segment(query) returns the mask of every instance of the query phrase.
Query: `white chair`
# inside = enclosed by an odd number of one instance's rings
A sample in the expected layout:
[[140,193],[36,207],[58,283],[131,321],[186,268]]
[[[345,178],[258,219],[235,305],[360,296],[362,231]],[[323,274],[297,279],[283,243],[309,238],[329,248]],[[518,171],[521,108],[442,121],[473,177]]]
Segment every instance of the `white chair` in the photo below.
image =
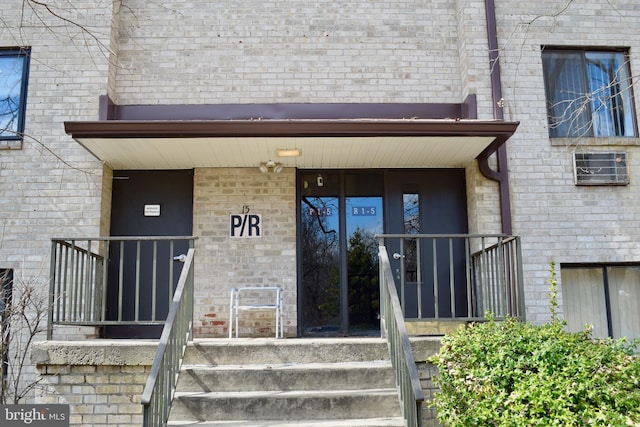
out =
[[[239,330],[238,322],[240,310],[266,310],[271,309],[275,310],[275,317],[276,323],[275,334],[275,338],[283,338],[284,325],[283,318],[283,293],[281,287],[241,287],[230,289],[230,304],[229,309],[230,313],[229,322],[229,338],[232,338],[234,325],[235,325],[235,337],[238,338]],[[273,298],[275,294],[275,299],[270,302],[269,298]]]

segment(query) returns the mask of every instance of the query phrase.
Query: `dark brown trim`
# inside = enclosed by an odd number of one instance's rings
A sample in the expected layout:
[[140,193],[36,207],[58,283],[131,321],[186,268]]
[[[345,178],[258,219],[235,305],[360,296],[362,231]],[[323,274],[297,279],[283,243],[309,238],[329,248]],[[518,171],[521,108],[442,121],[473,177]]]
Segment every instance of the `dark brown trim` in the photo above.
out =
[[115,111],[117,106],[112,102],[111,98],[106,95],[101,95],[99,98],[99,120],[112,120],[115,114]]
[[455,136],[496,137],[495,141],[486,152],[493,152],[513,134],[518,126],[517,122],[453,120],[376,120],[363,119],[359,120],[232,120],[200,121],[122,121],[118,120],[73,122],[65,122],[65,131],[75,139],[92,138],[187,138],[210,137],[363,137],[388,136]]
[[477,96],[474,94],[470,94],[465,100],[462,104],[462,117],[470,119],[477,119]]
[[309,120],[313,119],[324,120],[353,119],[474,119],[478,116],[475,95],[471,95],[462,103],[396,103],[392,104],[308,103],[252,104],[216,104],[194,105],[119,105],[113,104],[108,96],[104,95],[100,97],[99,120],[126,120],[133,121],[160,120],[164,121],[179,120],[199,120],[203,121],[218,120]]

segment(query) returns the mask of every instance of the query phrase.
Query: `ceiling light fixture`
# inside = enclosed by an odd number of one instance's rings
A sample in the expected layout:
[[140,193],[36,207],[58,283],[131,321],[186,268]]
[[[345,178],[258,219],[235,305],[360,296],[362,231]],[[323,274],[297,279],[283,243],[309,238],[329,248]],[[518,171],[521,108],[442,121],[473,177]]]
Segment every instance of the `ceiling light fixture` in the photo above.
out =
[[259,168],[259,169],[262,173],[266,173],[271,172],[278,173],[282,172],[284,166],[280,163],[269,160],[270,161],[260,163]]
[[301,154],[301,149],[297,148],[286,148],[282,149],[280,148],[276,148],[275,152],[277,157],[300,157],[302,153]]

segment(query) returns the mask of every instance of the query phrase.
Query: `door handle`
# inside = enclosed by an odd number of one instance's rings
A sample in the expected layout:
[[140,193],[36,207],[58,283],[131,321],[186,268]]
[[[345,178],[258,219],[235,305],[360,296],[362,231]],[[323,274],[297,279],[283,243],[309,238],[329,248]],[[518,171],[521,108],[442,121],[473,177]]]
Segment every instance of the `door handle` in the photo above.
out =
[[183,263],[185,262],[187,258],[186,254],[181,254],[177,256],[174,256],[173,259],[174,261],[178,261]]
[[405,258],[405,255],[402,255],[398,253],[393,253],[392,257],[397,260],[403,258]]

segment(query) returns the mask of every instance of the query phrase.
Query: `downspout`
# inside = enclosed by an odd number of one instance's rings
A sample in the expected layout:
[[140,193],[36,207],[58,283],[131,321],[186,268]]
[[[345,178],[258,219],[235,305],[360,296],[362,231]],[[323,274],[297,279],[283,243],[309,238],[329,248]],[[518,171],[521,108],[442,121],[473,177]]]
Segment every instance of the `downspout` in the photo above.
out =
[[[497,170],[492,169],[489,165],[489,153],[478,158],[479,169],[483,176],[494,181],[498,182],[499,187],[502,233],[512,235],[511,206],[508,175],[506,144],[501,144],[496,151],[497,165]],[[499,55],[496,18],[494,0],[485,0],[486,19],[490,65],[490,75],[492,95],[494,119],[504,121]]]

